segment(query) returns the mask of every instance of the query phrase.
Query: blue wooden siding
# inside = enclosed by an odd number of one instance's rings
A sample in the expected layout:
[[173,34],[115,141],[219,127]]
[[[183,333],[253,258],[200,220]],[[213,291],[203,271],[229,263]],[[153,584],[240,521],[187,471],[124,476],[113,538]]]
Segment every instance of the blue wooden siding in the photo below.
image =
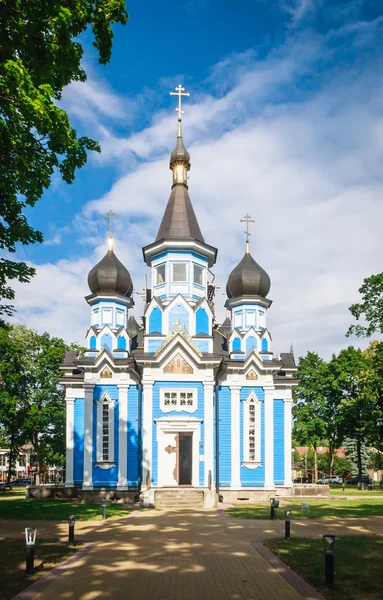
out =
[[262,350],[264,351],[268,351],[268,340],[264,338],[262,340]]
[[96,336],[91,336],[89,346],[90,349],[96,349]]
[[107,348],[110,351],[112,351],[112,338],[110,334],[104,334],[101,339],[101,349]]
[[246,341],[246,355],[249,355],[253,350],[257,350],[257,341],[255,337],[256,336],[249,336]]
[[97,457],[96,449],[97,439],[97,403],[93,402],[93,450],[92,454],[93,466],[92,472],[93,484],[95,486],[116,486],[118,481],[118,437],[119,431],[118,422],[119,414],[118,391],[118,387],[115,385],[97,385],[94,389],[94,400],[99,400],[104,390],[108,393],[111,399],[116,400],[114,404],[114,461],[117,465],[105,470],[95,466],[95,464]]
[[172,308],[169,314],[169,328],[175,322],[176,322],[179,318],[181,323],[183,323],[186,327],[188,331],[190,330],[189,323],[189,313],[185,307],[181,304],[178,304]]
[[74,403],[74,455],[73,474],[74,484],[80,484],[83,482],[84,461],[84,398],[77,398]]
[[148,352],[156,352],[162,342],[162,340],[149,340],[148,343]]
[[157,307],[155,307],[152,311],[149,318],[149,333],[162,333],[162,311]]
[[232,343],[232,350],[235,351],[241,351],[241,341],[238,337],[234,338],[234,339]]
[[274,413],[274,484],[284,484],[284,401],[280,399],[276,399],[273,401]]
[[122,336],[119,336],[118,339],[118,349],[121,349],[126,350],[126,338]]
[[138,483],[138,407],[138,385],[130,385],[128,392],[128,432],[127,455],[127,462],[128,484],[130,486],[136,486]]
[[[265,459],[265,445],[264,441],[265,436],[264,413],[264,391],[262,387],[251,387],[245,386],[241,388],[240,397],[241,402],[240,411],[240,462],[241,460],[240,474],[241,486],[249,486],[260,487],[264,485],[265,475],[264,461]],[[241,464],[244,460],[244,408],[243,401],[247,399],[253,389],[258,399],[261,401],[261,459],[262,465],[254,469],[248,469]]]
[[194,339],[193,341],[198,348],[201,352],[205,352],[207,353],[209,349],[208,346],[209,346],[208,341],[209,340],[202,340]]
[[[153,386],[153,421],[152,444],[152,483],[155,487],[158,483],[158,458],[157,427],[154,420],[165,416],[167,417],[172,416],[174,417],[183,416],[200,419],[204,419],[204,389],[201,382],[160,381],[162,382],[155,382]],[[161,388],[167,389],[174,388],[179,389],[183,388],[188,389],[192,388],[197,389],[198,401],[196,412],[191,413],[184,411],[171,411],[164,414],[160,408],[160,392]],[[200,430],[200,447],[199,454],[204,454],[204,425],[202,422]],[[199,460],[199,480],[201,487],[204,483],[204,462]]]
[[203,333],[209,334],[209,319],[207,314],[204,308],[201,308],[197,311],[196,316],[196,334]]
[[220,478],[219,485],[225,487],[231,485],[231,389],[227,386],[220,386],[219,389],[219,480]]

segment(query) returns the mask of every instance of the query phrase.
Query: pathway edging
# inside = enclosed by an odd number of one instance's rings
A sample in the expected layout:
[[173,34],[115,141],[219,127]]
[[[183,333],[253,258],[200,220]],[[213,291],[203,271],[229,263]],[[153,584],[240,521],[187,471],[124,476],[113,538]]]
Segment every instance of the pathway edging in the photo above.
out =
[[269,550],[259,541],[254,541],[250,543],[254,548],[273,568],[277,570],[280,575],[301,594],[305,600],[326,600],[324,596],[311,586],[294,571]]
[[30,600],[45,589],[50,584],[61,575],[66,570],[78,562],[87,554],[88,554],[96,544],[93,542],[85,543],[84,547],[73,555],[69,557],[46,574],[33,583],[28,587],[20,592],[10,600]]

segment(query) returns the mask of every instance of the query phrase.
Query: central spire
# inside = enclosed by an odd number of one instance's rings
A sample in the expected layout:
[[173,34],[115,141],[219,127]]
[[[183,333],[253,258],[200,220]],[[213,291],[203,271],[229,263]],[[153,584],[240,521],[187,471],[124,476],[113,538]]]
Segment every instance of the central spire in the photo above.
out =
[[176,92],[170,92],[170,95],[174,96],[178,96],[178,107],[175,109],[178,113],[178,130],[176,146],[171,154],[170,161],[170,168],[173,172],[173,186],[180,184],[187,187],[187,173],[190,169],[190,156],[184,145],[182,137],[182,115],[184,112],[182,109],[182,96],[190,97],[190,93],[186,92],[184,87],[180,84],[175,88]]

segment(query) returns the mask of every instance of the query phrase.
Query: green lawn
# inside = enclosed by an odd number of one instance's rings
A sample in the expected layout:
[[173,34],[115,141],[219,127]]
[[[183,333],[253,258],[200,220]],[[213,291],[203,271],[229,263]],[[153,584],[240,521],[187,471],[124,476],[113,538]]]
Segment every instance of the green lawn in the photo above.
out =
[[265,546],[304,578],[310,584],[331,600],[383,600],[383,572],[382,568],[383,542],[383,537],[346,536],[335,539],[335,580],[333,588],[325,588],[324,583],[324,555],[322,538],[308,539],[274,540],[266,542]]
[[[304,516],[302,515],[301,502],[309,503],[310,518],[316,519],[321,518],[335,518],[354,517],[377,516],[383,516],[383,498],[379,499],[376,498],[355,500],[329,500],[307,499],[303,498],[297,501],[284,501],[276,511],[276,519],[284,519],[284,513],[285,509],[292,509],[292,519],[298,519],[307,518],[306,511]],[[238,505],[227,511],[230,516],[246,519],[270,519],[270,506],[268,503],[258,504]]]
[[366,496],[364,497],[373,496],[383,496],[383,486],[374,486],[370,492],[367,488],[363,491],[358,489],[356,485],[345,485],[345,489],[343,492],[342,485],[330,485],[330,492],[331,496]]
[[[102,516],[102,509],[101,504],[75,504],[59,500],[44,500],[26,499],[19,496],[12,498],[9,497],[0,501],[0,519],[37,520],[67,521],[69,513],[76,513],[78,520],[101,520]],[[107,519],[113,519],[120,518],[127,515],[132,511],[123,509],[121,504],[107,504]]]
[[25,551],[24,542],[21,538],[20,540],[2,540],[0,543],[0,600],[9,600],[65,559],[78,550],[82,546],[70,547],[63,542],[51,541],[41,541],[36,543],[35,556],[35,574],[27,576],[25,573]]

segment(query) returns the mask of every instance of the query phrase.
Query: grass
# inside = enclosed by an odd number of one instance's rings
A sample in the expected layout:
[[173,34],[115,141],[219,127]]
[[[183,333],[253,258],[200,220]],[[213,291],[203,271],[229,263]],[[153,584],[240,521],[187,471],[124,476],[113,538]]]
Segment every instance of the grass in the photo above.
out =
[[[102,509],[101,504],[78,504],[57,500],[44,500],[28,499],[18,496],[13,496],[0,500],[0,519],[32,520],[67,521],[69,513],[76,513],[77,519],[82,521],[93,520],[101,520],[102,516]],[[132,511],[124,509],[121,504],[107,504],[107,519],[113,519],[120,518],[128,515]]]
[[265,546],[305,579],[310,584],[331,600],[381,600],[383,596],[383,574],[382,567],[383,537],[346,536],[335,539],[335,579],[333,588],[325,588],[324,583],[324,556],[323,543],[321,538],[310,539],[274,540],[266,542]]
[[[356,517],[383,516],[383,498],[379,499],[374,498],[370,499],[350,500],[328,500],[306,499],[302,498],[302,500],[296,501],[283,501],[275,512],[275,518],[280,519],[284,519],[284,509],[292,509],[292,519],[308,519],[307,515],[302,515],[301,502],[309,503],[310,518],[314,519],[327,518],[345,518]],[[230,516],[246,519],[270,519],[270,506],[267,502],[262,504],[256,504],[238,505],[232,508],[227,511]]]
[[22,540],[13,540],[5,539],[0,542],[0,600],[9,600],[17,594],[49,571],[58,564],[78,550],[82,546],[70,547],[63,542],[51,541],[44,541],[36,542],[35,553],[35,574],[26,576],[25,571],[25,547]]
[[330,485],[330,495],[341,496],[383,496],[383,486],[374,486],[370,492],[367,488],[363,491],[358,489],[356,485],[345,485],[344,492],[341,485]]

